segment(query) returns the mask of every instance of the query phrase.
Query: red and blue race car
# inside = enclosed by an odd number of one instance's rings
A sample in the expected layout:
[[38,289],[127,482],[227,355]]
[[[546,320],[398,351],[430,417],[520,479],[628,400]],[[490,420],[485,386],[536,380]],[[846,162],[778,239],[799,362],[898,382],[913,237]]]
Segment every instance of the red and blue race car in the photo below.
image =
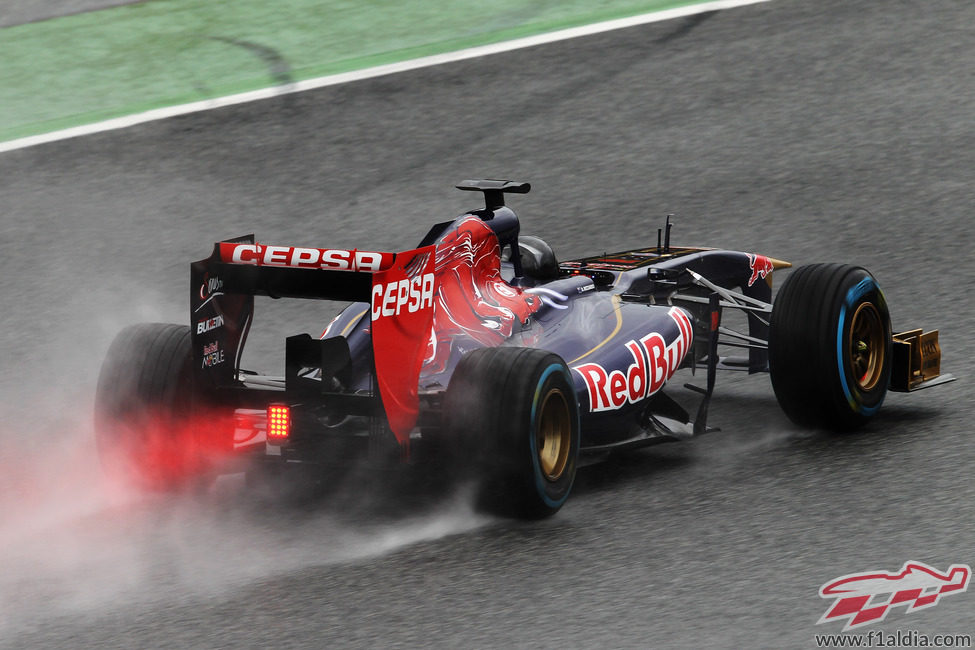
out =
[[[510,516],[539,517],[554,514],[569,496],[580,457],[658,442],[685,439],[708,432],[708,408],[718,371],[768,372],[779,404],[801,426],[845,430],[859,427],[878,411],[888,391],[912,391],[952,380],[941,373],[937,332],[893,332],[884,294],[871,274],[857,266],[818,263],[793,270],[772,303],[772,273],[792,265],[763,255],[711,248],[672,246],[669,217],[654,246],[560,263],[543,239],[521,235],[518,217],[505,203],[505,194],[529,192],[528,183],[477,179],[457,186],[484,194],[485,206],[433,226],[416,248],[397,253],[260,244],[251,236],[218,242],[209,258],[191,264],[190,325],[140,324],[124,329],[112,345],[101,370],[96,397],[96,437],[105,465],[151,488],[171,488],[207,480],[233,456],[253,467],[310,467],[325,474],[338,462],[408,463],[455,469],[478,479],[481,504]],[[269,376],[240,368],[241,355],[253,317],[255,296],[349,301],[320,337],[300,334],[285,339],[285,376]],[[674,390],[668,380],[685,367],[699,380]]]

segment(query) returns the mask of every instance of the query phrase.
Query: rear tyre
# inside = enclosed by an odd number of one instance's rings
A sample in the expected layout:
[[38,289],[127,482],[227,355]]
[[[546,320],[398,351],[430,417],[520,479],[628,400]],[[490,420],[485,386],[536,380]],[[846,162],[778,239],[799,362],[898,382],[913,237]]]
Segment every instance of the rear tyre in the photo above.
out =
[[558,511],[568,498],[575,476],[579,445],[579,413],[570,370],[559,356],[540,349],[500,347],[475,350],[461,360],[453,375],[444,400],[444,427],[454,449],[453,457],[477,479],[479,484],[479,505],[488,511],[505,516],[535,519],[549,516]]
[[792,273],[779,291],[772,310],[769,343],[769,365],[772,384],[779,404],[791,420],[802,426],[846,431],[861,426],[880,409],[888,388],[892,363],[890,318],[884,295],[873,276],[863,268],[839,264],[816,264],[801,267]]
[[194,391],[192,369],[191,336],[189,327],[170,324],[147,323],[130,326],[120,332],[110,347],[100,372],[95,399],[95,435],[102,464],[111,475],[150,490],[175,490],[208,485],[221,458],[225,458],[232,446],[232,414],[217,408],[203,391]]

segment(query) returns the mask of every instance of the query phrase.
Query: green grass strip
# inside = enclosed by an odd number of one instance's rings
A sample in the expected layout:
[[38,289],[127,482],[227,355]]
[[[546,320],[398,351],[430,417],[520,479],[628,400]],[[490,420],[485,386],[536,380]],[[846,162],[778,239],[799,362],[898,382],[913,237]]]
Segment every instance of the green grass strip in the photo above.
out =
[[0,29],[0,142],[159,108],[263,88],[291,80],[301,80],[613,19],[697,3],[701,0],[572,0],[546,1],[512,0],[433,2],[405,2],[401,0],[152,0],[142,3]]

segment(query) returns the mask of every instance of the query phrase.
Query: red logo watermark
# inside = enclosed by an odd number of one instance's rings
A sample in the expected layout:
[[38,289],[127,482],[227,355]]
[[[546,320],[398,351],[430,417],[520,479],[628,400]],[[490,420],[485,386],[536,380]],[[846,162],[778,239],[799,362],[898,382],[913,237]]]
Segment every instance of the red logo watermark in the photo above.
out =
[[906,562],[899,572],[874,571],[845,575],[828,582],[820,588],[819,595],[825,599],[836,599],[817,623],[846,620],[843,631],[884,620],[891,609],[903,605],[908,613],[935,606],[943,596],[958,594],[967,590],[972,568],[967,565],[951,565],[946,572],[941,572],[921,562]]

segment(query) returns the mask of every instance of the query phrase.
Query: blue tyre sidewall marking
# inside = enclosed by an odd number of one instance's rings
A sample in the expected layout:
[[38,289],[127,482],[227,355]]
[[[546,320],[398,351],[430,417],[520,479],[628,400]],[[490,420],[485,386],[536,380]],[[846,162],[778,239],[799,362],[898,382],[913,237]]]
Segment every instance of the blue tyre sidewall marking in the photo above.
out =
[[848,384],[843,353],[845,324],[848,309],[852,308],[858,299],[871,291],[875,290],[879,292],[879,288],[873,279],[868,276],[862,280],[848,291],[841,309],[839,317],[836,338],[836,354],[839,378],[846,399],[852,410],[866,416],[872,415],[878,411],[883,401],[883,397],[875,406],[865,406],[859,400],[859,392]]
[[[535,432],[536,413],[541,395],[541,390],[550,375],[554,373],[560,373],[565,375],[562,364],[551,364],[543,372],[537,383],[531,411],[530,447],[533,466],[533,473],[536,490],[546,505],[553,508],[561,506],[567,499],[571,490],[571,484],[562,498],[555,500],[549,497],[546,490],[546,482],[539,465],[537,444]],[[575,418],[575,431],[578,435],[578,410],[570,415]],[[571,377],[565,377],[570,386],[572,386]],[[574,438],[573,445],[577,442]]]

